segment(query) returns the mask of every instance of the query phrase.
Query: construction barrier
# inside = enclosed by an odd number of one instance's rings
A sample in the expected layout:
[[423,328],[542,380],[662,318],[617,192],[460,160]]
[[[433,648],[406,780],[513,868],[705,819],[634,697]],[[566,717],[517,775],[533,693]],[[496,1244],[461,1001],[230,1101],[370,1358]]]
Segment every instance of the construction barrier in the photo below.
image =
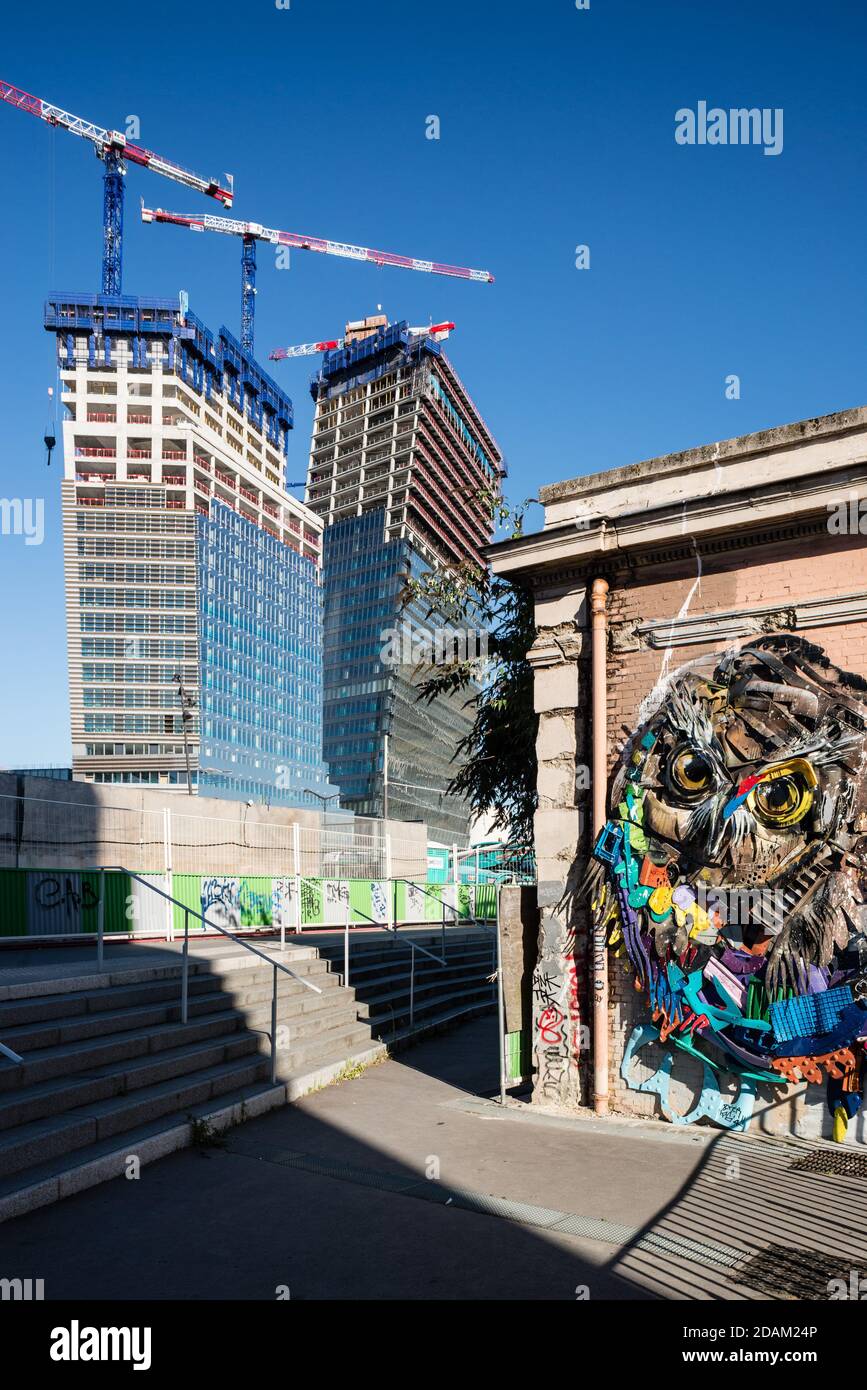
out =
[[[310,878],[288,876],[174,873],[140,875],[176,900],[174,906],[126,873],[49,869],[0,869],[0,937],[64,937],[96,934],[101,877],[105,883],[104,932],[114,936],[166,937],[171,913],[173,932],[184,932],[184,906],[228,930],[269,929],[297,931],[299,923],[297,894],[300,886],[300,928],[344,926],[348,906],[351,926],[452,922],[454,918],[454,885],[381,880]],[[496,889],[494,885],[459,885],[457,920],[496,918]],[[190,931],[204,932],[203,922],[190,914]]]

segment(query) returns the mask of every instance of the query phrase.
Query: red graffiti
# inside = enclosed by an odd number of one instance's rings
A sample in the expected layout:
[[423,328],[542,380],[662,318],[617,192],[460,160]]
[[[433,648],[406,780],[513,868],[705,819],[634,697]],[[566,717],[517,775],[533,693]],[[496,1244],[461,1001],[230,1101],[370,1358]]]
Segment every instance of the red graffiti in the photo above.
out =
[[574,1055],[578,1056],[581,1051],[581,1027],[579,981],[578,966],[574,956],[566,956],[569,989],[568,996],[568,1003],[572,1032],[572,1046]]
[[559,1044],[562,1040],[561,1026],[566,1016],[555,1006],[551,1005],[544,1010],[539,1016],[538,1023],[538,1028],[543,1042],[547,1044]]

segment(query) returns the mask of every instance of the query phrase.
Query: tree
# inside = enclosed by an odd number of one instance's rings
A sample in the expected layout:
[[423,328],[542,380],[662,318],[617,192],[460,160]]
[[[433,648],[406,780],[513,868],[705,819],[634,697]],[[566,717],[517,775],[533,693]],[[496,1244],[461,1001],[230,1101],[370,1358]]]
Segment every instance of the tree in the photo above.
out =
[[[466,798],[475,816],[493,813],[492,827],[505,829],[513,841],[531,842],[536,805],[536,742],[538,719],[533,707],[533,676],[526,655],[536,635],[532,594],[489,570],[464,562],[460,566],[429,572],[407,585],[407,601],[418,598],[427,608],[427,618],[481,634],[483,655],[471,655],[472,643],[443,662],[424,661],[417,669],[420,700],[430,703],[449,693],[466,692],[465,708],[473,710],[473,725],[458,744],[457,757],[463,760],[447,791]],[[523,533],[523,516],[530,499],[514,510],[492,492],[478,493],[493,522],[515,539]]]

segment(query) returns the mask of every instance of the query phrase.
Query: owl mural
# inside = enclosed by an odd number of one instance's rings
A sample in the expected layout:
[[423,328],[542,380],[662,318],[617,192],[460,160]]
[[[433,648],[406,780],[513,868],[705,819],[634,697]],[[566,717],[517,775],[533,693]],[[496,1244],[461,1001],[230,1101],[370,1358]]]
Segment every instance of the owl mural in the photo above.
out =
[[[610,797],[610,818],[596,841],[589,885],[596,928],[628,963],[652,1019],[631,1034],[622,1075],[634,1089],[657,1091],[667,1117],[682,1123],[704,1116],[730,1128],[745,1129],[750,1120],[757,1087],[803,1081],[825,1084],[836,1140],[861,1106],[867,1017],[867,938],[863,914],[867,890],[867,681],[834,668],[820,649],[792,636],[774,636],[686,665],[672,676],[621,758]],[[705,1080],[700,1100],[689,1115],[675,1114],[667,1098],[673,1060],[681,1050],[701,1060]],[[665,1044],[663,1064],[648,1081],[635,1081],[635,1054],[650,1041]],[[739,1095],[725,1099],[720,1082],[733,1074],[740,1079]]]

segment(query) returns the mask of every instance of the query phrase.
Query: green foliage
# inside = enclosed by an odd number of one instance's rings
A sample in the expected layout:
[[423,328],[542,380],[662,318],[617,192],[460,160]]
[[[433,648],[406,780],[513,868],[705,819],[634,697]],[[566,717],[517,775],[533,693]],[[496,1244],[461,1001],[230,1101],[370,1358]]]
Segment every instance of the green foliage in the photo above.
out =
[[[424,601],[429,619],[487,632],[487,657],[482,660],[454,660],[446,664],[429,663],[418,668],[419,698],[429,703],[449,693],[465,692],[465,706],[474,712],[473,726],[458,746],[458,770],[449,785],[449,793],[466,797],[475,815],[492,814],[494,828],[505,828],[514,841],[531,841],[537,800],[535,748],[538,722],[533,706],[533,677],[526,655],[535,637],[533,595],[489,570],[468,563],[409,582],[406,598]],[[477,494],[495,524],[515,539],[523,533],[523,516],[530,499],[515,510],[494,493]]]
[[201,1150],[212,1148],[225,1148],[226,1141],[221,1132],[216,1130],[206,1117],[197,1117],[189,1115],[189,1119],[191,1127],[191,1139],[192,1147]]

